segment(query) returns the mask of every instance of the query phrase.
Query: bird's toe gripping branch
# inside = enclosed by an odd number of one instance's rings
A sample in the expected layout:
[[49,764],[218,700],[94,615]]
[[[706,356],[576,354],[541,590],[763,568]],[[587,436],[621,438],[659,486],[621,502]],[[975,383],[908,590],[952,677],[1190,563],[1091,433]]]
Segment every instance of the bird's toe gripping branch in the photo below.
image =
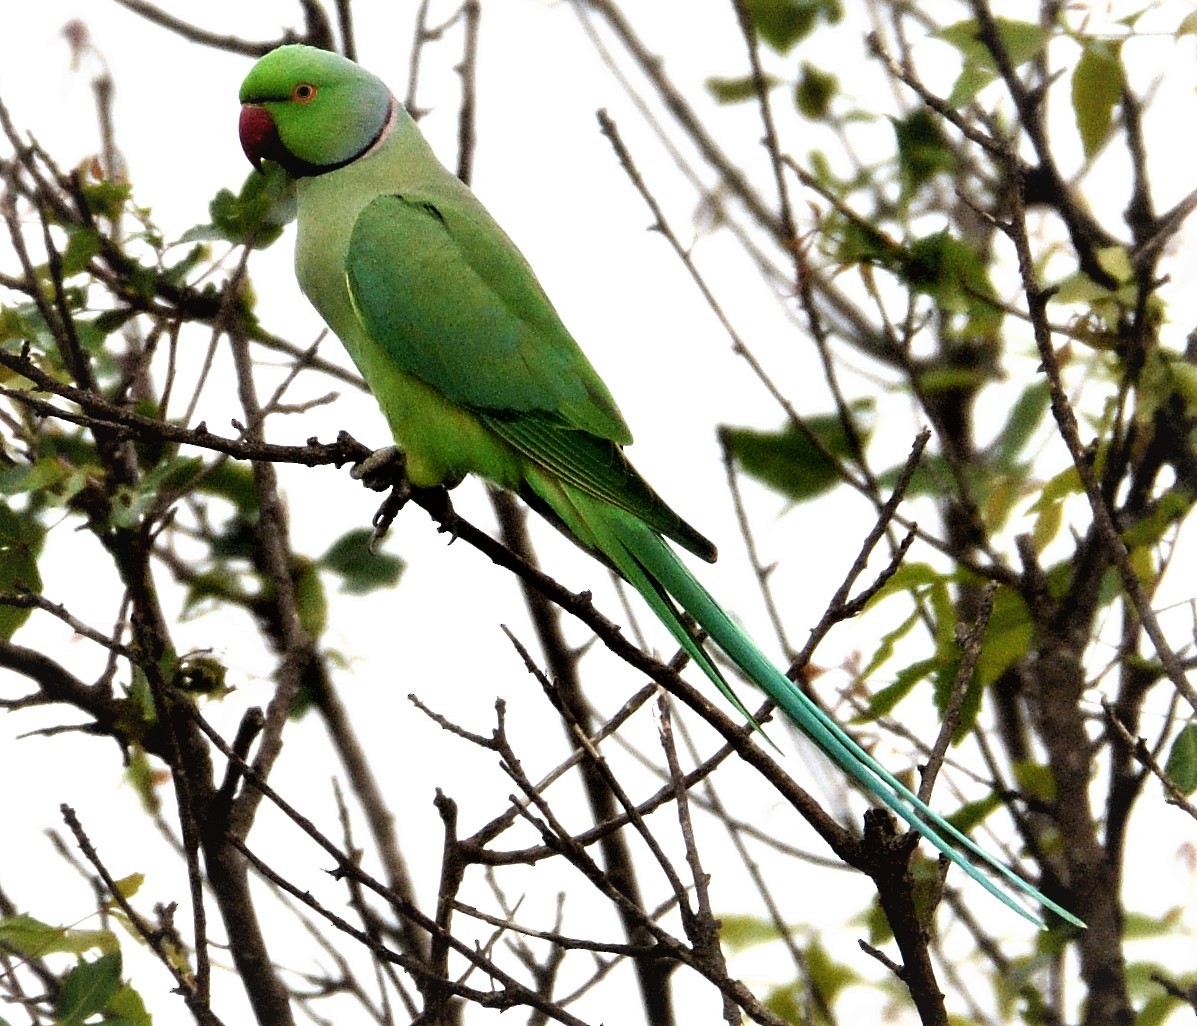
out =
[[406,485],[406,457],[402,450],[395,446],[388,446],[376,450],[366,457],[353,465],[350,471],[350,476],[372,490],[381,492],[394,489],[402,483]]
[[406,456],[397,446],[388,446],[374,451],[351,467],[350,475],[373,491],[390,491],[372,518],[373,531],[368,547],[372,553],[375,546],[387,533],[397,515],[413,494],[413,488],[406,474]]
[[406,473],[406,456],[397,446],[389,446],[374,451],[351,467],[350,475],[373,491],[390,491],[372,518],[373,533],[368,544],[370,552],[389,531],[397,515],[411,499],[426,509],[440,525],[440,531],[452,531],[453,511],[446,486],[424,488],[412,485]]
[[405,478],[394,485],[372,518],[373,532],[368,543],[368,550],[373,552],[375,546],[389,531],[394,520],[403,507],[412,496],[413,490],[409,482]]

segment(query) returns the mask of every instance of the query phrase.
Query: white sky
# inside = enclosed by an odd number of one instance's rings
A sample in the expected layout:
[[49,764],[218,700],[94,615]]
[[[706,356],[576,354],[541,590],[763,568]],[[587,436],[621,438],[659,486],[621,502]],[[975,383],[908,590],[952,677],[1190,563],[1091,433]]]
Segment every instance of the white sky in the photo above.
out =
[[[643,231],[649,217],[596,128],[594,109],[609,107],[646,173],[670,182],[661,154],[592,53],[567,5],[513,0],[483,7],[476,190],[530,258],[548,292],[611,387],[637,437],[633,459],[674,505],[720,544],[723,559],[700,576],[774,650],[728,500],[711,422],[773,427],[780,422],[660,237]],[[545,754],[537,776],[565,749],[542,719],[542,701],[498,627],[505,622],[532,644],[514,582],[461,543],[448,548],[419,511],[403,514],[388,547],[411,563],[398,590],[336,604],[327,641],[350,659],[341,684],[393,795],[403,836],[435,838],[430,847],[403,846],[425,897],[435,888],[440,834],[430,799],[437,784],[461,802],[463,833],[491,816],[511,787],[491,759],[445,740],[403,697],[412,689],[449,718],[486,733],[496,693],[509,699],[511,732],[524,751]],[[248,169],[236,139],[237,87],[250,61],[188,45],[104,0],[45,0],[22,8],[18,26],[0,38],[0,93],[16,120],[66,166],[94,151],[96,142],[88,76],[70,71],[61,25],[83,16],[117,80],[117,134],[138,196],[170,237],[206,218],[207,203],[219,187],[237,187]],[[79,764],[63,765],[61,739],[11,741],[12,734],[58,718],[51,713],[0,718],[0,780],[31,782],[7,795],[22,836],[0,847],[0,881],[12,891],[30,861],[49,857],[40,829],[58,824],[58,802],[71,802],[117,873],[147,870],[146,901],[183,899],[183,881],[173,868],[151,869],[154,838],[140,826],[112,744],[79,741]],[[792,639],[801,645],[871,520],[863,504],[847,498],[776,518],[780,502],[747,484],[765,558],[785,560],[777,581]],[[737,276],[719,295],[761,358],[800,405],[814,412],[828,408],[813,354],[724,239],[702,240],[698,255],[716,274]],[[686,87],[713,73],[742,73],[743,52],[726,3],[663,0],[636,13],[651,48],[670,51],[669,70]],[[318,555],[347,527],[368,522],[377,498],[331,469],[285,472],[296,550]],[[216,650],[240,691],[211,717],[228,730],[244,705],[268,699],[268,669],[244,620],[208,617],[184,625],[180,643]],[[310,722],[291,728],[276,783],[335,836],[329,778],[339,769],[325,756],[319,727]],[[267,326],[303,345],[314,339],[321,325],[294,285],[288,239],[251,264]],[[272,441],[330,440],[342,426],[374,445],[388,440],[370,400],[344,389],[342,401],[272,425]],[[381,11],[413,5],[358,2],[359,59],[404,93],[410,29]],[[432,47],[421,99],[438,104],[423,126],[450,165],[456,130],[455,48]],[[868,892],[861,878],[811,868],[794,880],[791,911],[796,920],[817,916],[808,901],[833,909],[860,906]],[[337,907],[340,895],[319,878],[324,861],[267,811],[251,840],[279,863],[293,855],[295,874]],[[592,588],[603,611],[620,614],[604,574],[550,530],[536,535],[544,567],[575,589]],[[235,25],[243,38],[271,38],[295,13],[294,4],[211,0],[202,6],[206,26]],[[102,628],[112,619],[111,594],[81,586],[73,562],[48,567],[46,594]],[[751,775],[731,768],[746,815],[822,855],[825,851],[793,814],[775,806]],[[54,893],[12,893],[41,919],[70,922],[91,904],[87,890],[73,882]],[[881,444],[899,459],[919,425],[892,404]],[[182,1021],[180,1007],[151,969],[139,985],[165,1023]],[[716,909],[738,912],[750,902],[738,875],[716,873]],[[609,669],[614,710],[640,682],[595,650],[585,664]],[[529,883],[525,920],[549,915],[557,888],[540,875]],[[820,652],[819,663],[831,666],[871,640],[842,628]],[[734,109],[711,115],[750,152],[760,127]],[[688,192],[664,189],[660,198],[684,238],[694,212]],[[198,415],[219,431],[236,412],[233,400],[210,391]],[[1150,883],[1173,892],[1192,883],[1171,858],[1157,859]],[[470,519],[489,522],[479,487],[468,483],[453,496]],[[832,935],[835,956],[868,973],[851,930]],[[850,89],[869,71],[862,51],[844,54],[836,69]],[[835,802],[838,789],[821,790],[822,766],[791,756],[789,769]],[[719,1005],[708,1000],[689,1011],[695,1024],[719,1021]],[[1176,92],[1191,125],[1193,108],[1191,73]],[[752,984],[768,961],[735,966]],[[86,555],[85,537],[59,538],[50,540]],[[651,751],[652,724],[644,717],[637,738]],[[1186,173],[1163,200],[1177,199],[1192,181]],[[1177,599],[1190,597],[1192,576],[1180,574]],[[1159,53],[1174,61],[1181,49],[1164,39]],[[714,830],[709,842],[715,865],[723,846]],[[200,4],[163,4],[190,17]],[[1137,897],[1149,906],[1162,891],[1148,887]],[[430,772],[425,755],[431,749],[445,762]],[[325,388],[317,382],[291,398],[309,398]],[[604,1011],[582,1005],[577,1013],[598,1020]],[[681,32],[703,45],[676,47]],[[320,355],[341,358],[329,339]]]

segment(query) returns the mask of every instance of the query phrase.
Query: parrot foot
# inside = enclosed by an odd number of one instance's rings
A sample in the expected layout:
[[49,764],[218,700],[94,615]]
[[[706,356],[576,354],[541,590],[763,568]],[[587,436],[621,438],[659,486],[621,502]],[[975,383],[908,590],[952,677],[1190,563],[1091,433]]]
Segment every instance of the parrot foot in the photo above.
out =
[[373,531],[367,549],[372,553],[377,543],[388,533],[395,518],[413,494],[413,488],[405,477],[391,486],[391,490],[372,518]]
[[373,531],[367,547],[372,553],[376,545],[388,532],[395,518],[413,494],[413,488],[406,476],[406,460],[403,451],[392,445],[375,451],[351,467],[350,475],[374,491],[390,491],[372,519]]
[[362,482],[365,486],[375,491],[386,491],[396,487],[400,481],[405,482],[406,458],[402,450],[395,446],[388,446],[376,450],[353,466],[350,471],[351,477]]
[[413,498],[428,511],[439,524],[438,530],[452,532],[452,528],[445,525],[452,522],[454,514],[447,490],[443,487],[419,488],[412,486],[405,477],[392,486],[391,491],[376,512],[372,520],[374,529],[367,548],[373,553],[375,544],[386,535],[399,512]]

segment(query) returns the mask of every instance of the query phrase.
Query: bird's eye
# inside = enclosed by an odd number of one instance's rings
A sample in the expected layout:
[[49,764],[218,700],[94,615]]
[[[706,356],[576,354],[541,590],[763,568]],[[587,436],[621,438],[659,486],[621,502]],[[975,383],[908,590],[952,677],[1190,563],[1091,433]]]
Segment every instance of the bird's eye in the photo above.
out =
[[306,82],[302,82],[294,86],[291,96],[293,100],[301,104],[310,103],[317,96],[317,89],[315,85]]

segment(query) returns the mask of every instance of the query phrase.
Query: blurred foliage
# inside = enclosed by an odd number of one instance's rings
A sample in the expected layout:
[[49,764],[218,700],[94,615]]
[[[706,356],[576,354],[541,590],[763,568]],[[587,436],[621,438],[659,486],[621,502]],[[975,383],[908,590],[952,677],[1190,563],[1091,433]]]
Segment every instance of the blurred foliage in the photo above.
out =
[[[54,1002],[55,1026],[151,1026],[152,1020],[138,991],[130,984],[122,981],[122,956],[117,936],[109,929],[87,930],[51,926],[24,914],[0,919],[0,949],[36,963],[44,976],[54,982]],[[135,893],[140,879],[118,882],[126,899]],[[63,954],[75,956],[59,963],[63,968],[51,968],[50,957]],[[95,949],[101,953],[92,959],[84,956]],[[114,906],[117,919],[124,915]]]
[[868,442],[873,404],[869,399],[860,399],[853,404],[850,431],[838,414],[815,415],[804,418],[802,425],[790,425],[771,433],[751,429],[722,427],[719,440],[740,469],[795,502],[807,501],[825,493],[840,482],[840,462],[851,461],[853,442],[859,446]]

